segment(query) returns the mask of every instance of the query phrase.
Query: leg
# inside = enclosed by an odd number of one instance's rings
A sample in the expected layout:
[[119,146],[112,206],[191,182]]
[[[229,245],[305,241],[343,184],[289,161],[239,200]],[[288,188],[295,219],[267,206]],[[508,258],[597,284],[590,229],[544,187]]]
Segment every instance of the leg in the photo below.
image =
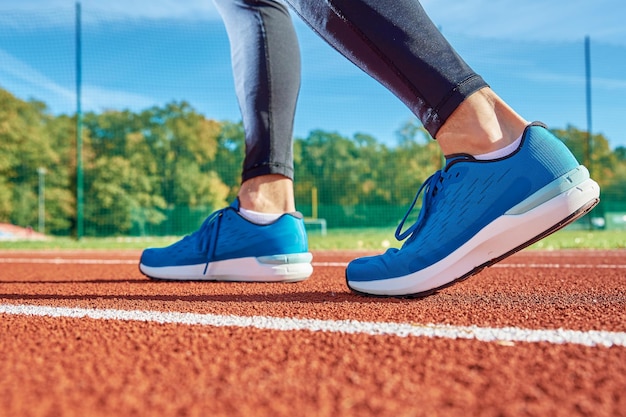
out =
[[528,123],[510,107],[490,88],[485,88],[468,97],[448,118],[438,132],[437,140],[444,155],[463,153],[474,155],[489,153],[508,145],[521,135]]
[[487,86],[484,80],[472,70],[452,48],[415,0],[330,0],[326,1],[296,0],[286,0],[308,25],[333,47],[395,94],[421,121],[433,137],[437,137],[437,132],[453,111],[471,94]]
[[150,278],[171,280],[286,281],[298,281],[308,278],[312,272],[311,260],[302,215],[294,211],[292,134],[295,109],[300,84],[299,49],[294,29],[286,6],[278,0],[215,0],[229,35],[236,92],[242,115],[246,138],[246,153],[243,165],[242,182],[237,201],[230,206],[214,213],[207,218],[199,230],[166,248],[146,249],[141,257],[140,270]]
[[293,193],[293,166],[292,145],[293,123],[300,84],[300,61],[299,48],[294,28],[286,6],[282,2],[274,0],[214,0],[223,20],[230,40],[232,65],[236,91],[246,136],[246,153],[243,165],[242,186],[239,195],[241,207],[260,212],[280,213],[296,211]]
[[453,49],[415,0],[393,0],[350,2],[339,0],[316,2],[288,0],[307,23],[331,45],[397,95],[415,114],[423,123],[432,136],[436,137],[444,153],[486,153],[505,146],[519,137],[528,123],[493,92],[479,75],[474,72]]
[[417,222],[402,231],[407,214],[396,230],[396,238],[405,241],[401,249],[391,249],[382,255],[359,259],[350,263],[346,271],[347,286],[360,293],[380,295],[423,296],[462,280],[568,224],[590,210],[598,201],[599,189],[584,167],[578,163],[569,150],[541,124],[530,125],[491,90],[479,76],[473,72],[445,40],[416,0],[287,0],[306,22],[333,47],[396,94],[418,117],[448,156],[445,168],[431,176],[417,193],[409,213],[423,190],[422,206]]

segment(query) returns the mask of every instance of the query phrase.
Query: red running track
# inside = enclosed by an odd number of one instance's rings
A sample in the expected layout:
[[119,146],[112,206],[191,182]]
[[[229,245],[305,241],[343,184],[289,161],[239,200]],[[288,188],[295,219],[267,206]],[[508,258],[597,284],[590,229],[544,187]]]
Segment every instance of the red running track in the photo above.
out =
[[510,416],[626,416],[626,250],[610,251],[523,251],[465,281],[422,300],[368,298],[348,292],[343,276],[345,263],[364,252],[314,252],[315,273],[308,281],[290,284],[198,283],[151,282],[140,274],[136,265],[138,251],[0,251],[0,415],[13,416]]

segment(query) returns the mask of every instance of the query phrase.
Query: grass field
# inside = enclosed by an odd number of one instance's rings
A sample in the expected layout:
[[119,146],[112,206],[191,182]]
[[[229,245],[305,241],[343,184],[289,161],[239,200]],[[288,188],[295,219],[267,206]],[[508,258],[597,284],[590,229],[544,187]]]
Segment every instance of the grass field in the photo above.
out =
[[[0,241],[0,249],[136,249],[165,246],[174,242],[181,237],[130,237],[108,238],[84,238],[79,241],[71,238],[58,238],[36,241]],[[309,245],[311,250],[348,250],[352,249],[375,250],[384,250],[389,247],[398,247],[402,244],[393,237],[393,229],[385,228],[374,228],[370,229],[330,229],[325,237],[315,231],[309,232]],[[532,245],[530,249],[554,250],[559,249],[611,249],[626,248],[626,231],[618,230],[604,231],[572,230],[564,229]]]

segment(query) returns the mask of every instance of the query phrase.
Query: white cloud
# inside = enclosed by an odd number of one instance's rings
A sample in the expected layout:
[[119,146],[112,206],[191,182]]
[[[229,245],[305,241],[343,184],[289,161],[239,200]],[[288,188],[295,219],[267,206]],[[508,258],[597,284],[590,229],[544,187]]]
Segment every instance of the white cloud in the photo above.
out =
[[[86,24],[125,20],[156,20],[163,19],[186,20],[214,20],[220,18],[211,0],[137,0],[133,1],[123,0],[80,0],[82,21]],[[32,28],[36,29],[35,22],[37,26],[45,25],[52,26],[74,24],[74,19],[68,20],[67,15],[74,15],[76,7],[76,0],[25,0],[21,1],[0,1],[0,24],[6,27],[11,26],[18,27],[22,29],[27,28],[32,22]],[[15,20],[16,15],[20,20]]]
[[497,1],[483,0],[446,1],[436,0],[423,0],[422,4],[434,22],[443,29],[444,33],[456,33],[479,37],[507,39],[544,40],[554,41],[582,39],[586,34],[597,40],[626,44],[626,26],[623,22],[626,18],[626,3],[622,0],[556,0],[552,1],[536,0],[501,0]]
[[[43,101],[57,113],[74,113],[76,106],[76,89],[63,87],[29,65],[0,48],[0,72],[1,88],[5,88],[26,99],[34,99]],[[104,88],[92,85],[82,85],[82,108],[86,111],[99,111],[112,108],[119,109],[130,109],[135,111],[147,108],[158,102],[155,98],[126,91]]]
[[[524,75],[526,79],[537,82],[548,83],[552,85],[558,84],[576,86],[576,87],[585,85],[586,80],[584,75],[565,75],[561,73],[541,72],[536,71]],[[618,90],[626,90],[626,80],[603,77],[593,77],[591,82],[594,89],[602,89],[615,94]]]
[[122,90],[107,89],[91,85],[85,85],[82,89],[82,106],[83,110],[97,112],[109,109],[127,109],[133,111],[140,111],[155,105],[161,104],[157,99],[140,94],[132,93],[128,91]]
[[[626,44],[626,3],[622,0],[552,0],[497,0],[422,0],[423,5],[435,23],[448,33],[465,34],[469,36],[538,40],[574,40],[589,35],[596,40]],[[209,20],[220,19],[212,0],[82,0],[83,20],[88,23],[116,20],[142,19]],[[37,24],[68,24],[67,15],[57,19],[50,11],[66,10],[68,14],[74,12],[76,0],[10,0],[0,2],[0,24],[6,26],[12,24],[11,14],[38,15]],[[28,19],[19,23],[22,28],[27,25]]]
[[[30,91],[36,91],[40,92],[42,96],[53,97],[55,101],[66,103],[68,104],[75,100],[75,92],[67,89],[59,85],[37,70],[0,48],[0,61],[4,65],[0,65],[0,79],[19,87],[16,89],[27,89]],[[33,97],[40,100],[43,97]],[[5,85],[5,88],[13,86]]]
[[140,0],[136,1],[118,0],[109,0],[105,2],[96,0],[83,0],[81,7],[85,10],[93,11],[94,15],[99,14],[114,19],[152,19],[203,20],[219,18],[217,12],[211,0],[187,0],[183,1],[175,0]]

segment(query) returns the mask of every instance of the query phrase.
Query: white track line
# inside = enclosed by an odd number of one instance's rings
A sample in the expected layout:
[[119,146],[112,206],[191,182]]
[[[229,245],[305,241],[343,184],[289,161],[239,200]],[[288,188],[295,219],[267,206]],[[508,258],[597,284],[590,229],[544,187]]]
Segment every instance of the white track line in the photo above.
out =
[[75,259],[53,258],[0,258],[0,263],[35,264],[86,264],[90,265],[121,264],[131,264],[138,265],[138,259],[134,260],[122,259]]
[[[0,258],[0,263],[33,264],[48,264],[107,265],[123,264],[128,265],[137,265],[139,260],[119,259],[80,259],[58,258]],[[562,264],[554,263],[509,263],[504,262],[493,265],[492,267],[503,268],[553,268],[588,269],[592,268],[605,269],[626,269],[626,264],[578,264],[566,263]],[[312,262],[313,267],[338,267],[345,268],[349,264],[346,262]]]
[[[502,262],[491,266],[491,267],[506,268],[562,268],[585,269],[591,268],[612,269],[626,269],[626,264],[575,264],[567,263],[563,264],[553,263],[510,263]],[[324,267],[346,267],[349,263],[337,262],[313,262],[313,266]]]
[[525,329],[513,327],[497,328],[489,328],[474,326],[460,326],[429,324],[395,323],[383,322],[362,322],[354,320],[323,320],[255,316],[249,317],[241,316],[134,310],[98,309],[70,308],[47,306],[0,304],[0,314],[23,316],[33,316],[73,318],[87,318],[99,320],[115,320],[220,327],[256,328],[261,330],[326,332],[348,334],[364,334],[373,336],[386,335],[401,337],[418,337],[456,339],[472,339],[487,342],[496,342],[504,344],[519,342],[529,343],[574,344],[588,346],[602,345],[607,347],[616,346],[626,347],[626,332],[594,331],[582,331],[562,329]]

